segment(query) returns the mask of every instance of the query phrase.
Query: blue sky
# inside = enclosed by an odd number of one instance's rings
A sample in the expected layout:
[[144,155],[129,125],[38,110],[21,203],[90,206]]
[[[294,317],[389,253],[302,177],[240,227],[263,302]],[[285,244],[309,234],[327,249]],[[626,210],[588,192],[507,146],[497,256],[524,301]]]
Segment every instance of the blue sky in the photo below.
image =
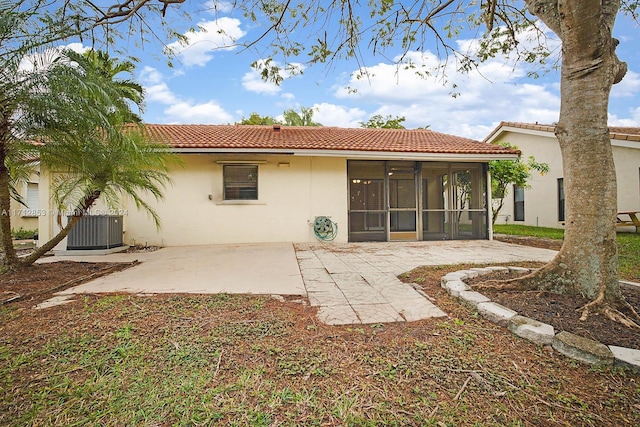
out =
[[[393,64],[393,51],[386,51],[387,58],[365,55],[365,63],[371,78],[358,80],[354,77],[360,66],[354,61],[335,62],[330,65],[320,64],[305,68],[302,75],[289,77],[279,86],[264,82],[249,64],[262,58],[253,50],[219,47],[230,45],[229,35],[241,42],[254,41],[265,29],[226,8],[224,3],[218,3],[218,15],[210,12],[211,1],[188,0],[184,7],[189,9],[193,23],[180,22],[177,14],[174,21],[180,31],[195,23],[207,28],[207,32],[188,34],[190,44],[186,46],[172,45],[178,52],[171,68],[161,54],[161,43],[147,44],[144,49],[129,47],[127,53],[140,59],[135,77],[146,89],[146,106],[143,116],[146,123],[199,124],[222,124],[235,123],[253,112],[276,117],[289,108],[311,107],[315,109],[314,120],[326,126],[355,127],[375,114],[406,117],[404,124],[408,129],[428,125],[433,130],[482,140],[501,121],[552,123],[559,118],[559,72],[553,71],[537,79],[527,77],[527,67],[522,64],[515,64],[508,58],[497,58],[482,64],[479,72],[460,75],[449,69],[449,79],[458,86],[453,90],[438,78],[419,78],[411,71],[399,69]],[[627,18],[619,17],[615,32],[621,43],[617,50],[620,58],[628,63],[629,71],[623,82],[615,86],[610,101],[610,126],[640,126],[640,55],[637,25]],[[437,66],[439,59],[432,51],[409,52],[415,62]],[[471,35],[462,34],[455,44],[462,50],[475,42]],[[459,93],[456,97],[451,96],[452,91]]]

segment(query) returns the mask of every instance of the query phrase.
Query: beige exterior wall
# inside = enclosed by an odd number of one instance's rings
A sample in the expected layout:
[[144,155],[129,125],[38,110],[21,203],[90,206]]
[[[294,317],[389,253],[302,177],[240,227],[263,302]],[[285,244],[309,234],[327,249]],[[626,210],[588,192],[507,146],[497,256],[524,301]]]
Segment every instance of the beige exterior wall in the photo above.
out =
[[[315,216],[329,216],[338,224],[339,232],[335,241],[347,242],[347,201],[346,162],[345,158],[240,155],[230,156],[207,154],[182,154],[183,166],[171,170],[173,184],[166,189],[164,201],[150,201],[162,220],[162,227],[158,230],[149,216],[143,211],[138,211],[132,202],[127,203],[125,221],[125,243],[168,246],[260,242],[303,242],[316,240],[312,225]],[[217,161],[263,161],[258,167],[258,201],[244,201],[232,202],[223,200],[223,165]]]
[[[543,176],[534,171],[529,183],[531,188],[525,190],[525,222],[514,222],[513,188],[509,188],[509,193],[505,199],[505,204],[495,224],[514,223],[544,227],[561,228],[565,225],[558,221],[558,206],[557,179],[563,177],[561,152],[557,140],[553,134],[547,132],[526,130],[526,133],[504,131],[496,141],[501,142],[507,142],[518,147],[522,152],[523,158],[533,155],[537,162],[543,162],[548,164],[550,169],[548,173]],[[617,175],[618,199],[618,211],[640,210],[640,144],[636,142],[616,141],[612,142]]]

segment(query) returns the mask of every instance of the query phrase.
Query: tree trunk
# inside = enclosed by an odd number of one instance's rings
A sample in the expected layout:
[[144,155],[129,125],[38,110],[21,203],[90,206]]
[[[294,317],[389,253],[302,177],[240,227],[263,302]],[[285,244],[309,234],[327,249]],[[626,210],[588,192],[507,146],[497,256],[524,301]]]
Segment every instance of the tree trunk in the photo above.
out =
[[43,245],[35,250],[25,258],[20,259],[18,265],[21,267],[31,266],[35,261],[51,250],[66,237],[78,222],[91,207],[99,197],[101,193],[100,191],[95,191],[87,196],[86,195],[79,207],[63,229],[54,237]]
[[17,264],[17,255],[13,244],[11,230],[11,215],[10,206],[11,202],[10,189],[10,180],[9,171],[6,164],[6,157],[8,149],[5,135],[9,133],[7,124],[5,127],[4,123],[0,123],[0,236],[4,253],[4,266],[10,268]]
[[600,304],[618,307],[622,302],[617,273],[618,264],[615,220],[617,208],[617,191],[616,176],[607,121],[609,93],[613,84],[621,80],[626,70],[626,64],[620,62],[615,53],[616,42],[611,33],[619,3],[606,0],[590,0],[586,1],[568,0],[564,2],[526,0],[532,12],[545,22],[562,40],[561,104],[560,116],[556,131],[563,158],[564,186],[566,197],[566,226],[563,246],[553,261],[532,277],[540,286],[559,292],[580,294]]

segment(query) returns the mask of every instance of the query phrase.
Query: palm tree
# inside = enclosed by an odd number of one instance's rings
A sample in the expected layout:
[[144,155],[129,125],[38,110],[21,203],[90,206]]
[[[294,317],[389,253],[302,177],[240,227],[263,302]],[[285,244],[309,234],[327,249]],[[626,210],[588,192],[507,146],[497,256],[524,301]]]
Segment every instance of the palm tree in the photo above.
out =
[[[0,100],[0,208],[8,204],[12,178],[7,167],[11,159],[21,158],[36,149],[41,167],[55,173],[53,192],[58,207],[70,208],[72,215],[66,226],[51,240],[23,259],[17,259],[10,238],[10,216],[0,216],[3,245],[5,252],[5,267],[13,268],[30,265],[66,237],[73,227],[101,196],[111,205],[128,195],[135,202],[136,206],[147,210],[159,226],[159,218],[143,198],[147,194],[161,199],[163,186],[169,182],[168,171],[171,157],[166,146],[145,141],[141,126],[128,123],[137,119],[132,107],[141,105],[143,97],[141,87],[130,81],[115,78],[124,69],[118,61],[98,53],[83,55],[64,50],[41,71],[31,70],[23,80],[17,67],[7,74],[16,83],[7,85],[22,97],[11,103]],[[25,86],[30,79],[36,82]],[[0,83],[0,95],[4,92]]]
[[314,108],[309,108],[301,107],[301,111],[299,113],[292,109],[287,110],[283,112],[284,120],[284,124],[290,126],[322,126],[322,124],[313,121]]
[[168,181],[169,164],[172,157],[166,145],[150,143],[144,138],[142,126],[124,125],[114,127],[114,133],[105,133],[104,129],[81,129],[73,135],[64,135],[45,145],[40,151],[41,164],[56,172],[53,182],[53,198],[59,212],[66,212],[70,214],[68,222],[57,235],[21,261],[20,265],[29,265],[54,247],[65,238],[76,224],[91,208],[101,196],[109,206],[117,206],[125,196],[131,198],[137,207],[145,209],[151,216],[159,228],[160,218],[144,198],[151,194],[157,201],[163,197],[163,190]]
[[[124,79],[117,77],[123,73],[133,75],[135,68],[134,62],[138,59],[123,60],[123,61],[110,57],[108,53],[98,50],[90,49],[82,54],[91,68],[85,71],[95,74],[98,79],[103,79],[116,85],[121,97],[139,108],[143,105],[144,91],[143,87],[138,83],[130,79]],[[140,122],[139,116],[134,116],[131,121]]]

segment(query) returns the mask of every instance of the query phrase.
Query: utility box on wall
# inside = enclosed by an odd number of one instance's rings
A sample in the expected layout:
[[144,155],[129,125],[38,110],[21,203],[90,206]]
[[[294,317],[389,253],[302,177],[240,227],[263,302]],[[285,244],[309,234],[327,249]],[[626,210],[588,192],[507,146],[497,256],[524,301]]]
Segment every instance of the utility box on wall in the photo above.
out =
[[82,217],[71,231],[67,237],[67,250],[82,250],[109,249],[123,246],[123,220],[122,216],[110,215],[94,215]]

